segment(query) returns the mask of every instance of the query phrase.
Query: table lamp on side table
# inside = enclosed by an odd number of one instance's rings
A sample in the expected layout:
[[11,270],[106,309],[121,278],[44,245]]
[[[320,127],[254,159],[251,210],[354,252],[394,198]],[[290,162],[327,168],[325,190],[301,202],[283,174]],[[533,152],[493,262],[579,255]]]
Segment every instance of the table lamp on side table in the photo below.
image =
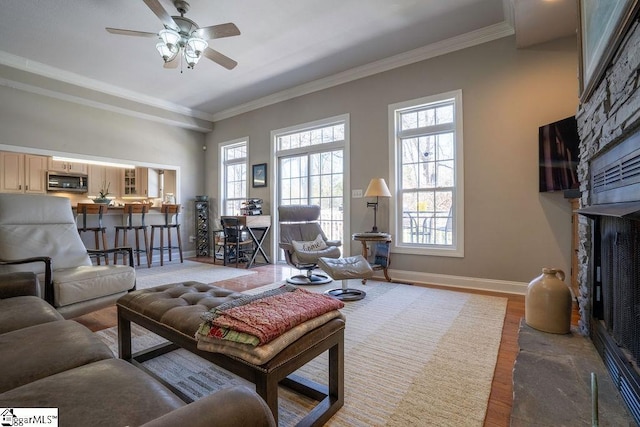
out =
[[377,223],[377,210],[379,197],[385,197],[389,198],[392,197],[390,192],[384,179],[382,178],[373,178],[370,182],[363,197],[376,197],[376,202],[367,202],[367,207],[374,207],[374,223],[373,227],[372,232],[376,233],[378,232]]

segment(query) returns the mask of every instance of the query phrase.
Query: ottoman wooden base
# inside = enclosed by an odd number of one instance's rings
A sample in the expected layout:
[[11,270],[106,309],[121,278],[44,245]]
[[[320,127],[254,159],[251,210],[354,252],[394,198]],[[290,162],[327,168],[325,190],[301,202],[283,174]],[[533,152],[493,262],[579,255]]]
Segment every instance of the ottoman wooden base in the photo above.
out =
[[[200,314],[226,301],[237,298],[242,295],[222,288],[195,282],[184,282],[131,292],[117,301],[118,319],[119,356],[123,359],[139,363],[181,347],[255,384],[257,392],[266,402],[278,422],[278,385],[282,385],[319,402],[315,408],[300,421],[299,426],[321,426],[344,404],[344,320],[334,319],[309,332],[291,344],[263,365],[255,365],[236,357],[199,350],[194,335],[200,321]],[[329,351],[328,364],[328,386],[321,385],[291,373],[326,351]],[[170,343],[133,354],[131,346],[131,321],[167,339]]]

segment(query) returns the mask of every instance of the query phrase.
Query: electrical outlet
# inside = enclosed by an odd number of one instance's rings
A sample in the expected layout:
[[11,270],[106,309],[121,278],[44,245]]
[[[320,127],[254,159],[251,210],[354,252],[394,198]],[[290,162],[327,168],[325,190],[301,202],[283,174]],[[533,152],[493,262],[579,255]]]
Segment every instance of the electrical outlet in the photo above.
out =
[[190,237],[189,235],[189,242],[193,243],[195,240],[195,236],[191,235]]
[[363,196],[363,194],[362,189],[355,189],[353,190],[352,191],[352,198],[362,198]]

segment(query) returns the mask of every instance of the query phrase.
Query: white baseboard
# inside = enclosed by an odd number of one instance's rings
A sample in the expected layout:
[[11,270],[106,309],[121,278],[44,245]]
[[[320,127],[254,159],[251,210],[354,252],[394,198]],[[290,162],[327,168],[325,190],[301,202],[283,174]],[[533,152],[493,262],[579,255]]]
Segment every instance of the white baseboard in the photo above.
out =
[[[525,295],[529,283],[479,278],[447,275],[420,272],[395,270],[389,269],[389,275],[394,282],[405,282],[417,284],[434,285],[465,289],[481,290],[495,292],[521,295]],[[385,280],[381,272],[377,272],[374,276],[377,280]]]

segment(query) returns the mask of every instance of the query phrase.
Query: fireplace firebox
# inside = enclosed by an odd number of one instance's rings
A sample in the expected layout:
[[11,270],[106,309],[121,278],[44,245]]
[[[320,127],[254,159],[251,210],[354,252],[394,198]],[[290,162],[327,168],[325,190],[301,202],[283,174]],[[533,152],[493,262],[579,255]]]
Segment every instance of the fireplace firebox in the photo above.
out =
[[589,304],[589,309],[580,312],[591,312],[589,334],[622,397],[636,421],[640,425],[640,370],[638,364],[640,360],[640,131],[591,161],[590,176],[590,195],[591,205],[577,211],[591,218],[591,250],[586,299],[582,298],[583,303]]

